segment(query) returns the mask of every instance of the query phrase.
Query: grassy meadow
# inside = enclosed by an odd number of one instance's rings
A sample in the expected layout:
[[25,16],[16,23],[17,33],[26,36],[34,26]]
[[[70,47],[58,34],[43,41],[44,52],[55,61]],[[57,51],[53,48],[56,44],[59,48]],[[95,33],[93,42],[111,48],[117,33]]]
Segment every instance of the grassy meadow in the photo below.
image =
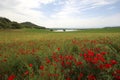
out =
[[30,29],[22,29],[0,30],[0,80],[120,80],[120,28],[115,28],[117,29],[96,29],[82,30],[71,32],[52,32],[48,30]]

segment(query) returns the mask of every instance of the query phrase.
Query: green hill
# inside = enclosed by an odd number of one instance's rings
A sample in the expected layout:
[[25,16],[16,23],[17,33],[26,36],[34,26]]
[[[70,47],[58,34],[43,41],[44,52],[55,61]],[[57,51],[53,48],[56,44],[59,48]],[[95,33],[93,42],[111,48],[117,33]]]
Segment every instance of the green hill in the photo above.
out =
[[45,27],[41,26],[39,26],[30,22],[24,22],[20,24],[22,25],[22,26],[26,28],[34,28],[41,29],[45,29]]
[[6,18],[2,17],[0,17],[0,29],[15,29],[28,28],[32,28],[41,29],[45,29],[45,27],[39,26],[30,22],[26,22],[20,23],[13,21],[10,20]]
[[88,33],[109,33],[114,32],[112,33],[116,32],[120,32],[120,27],[119,26],[115,27],[117,26],[113,27],[111,27],[99,28],[87,29],[81,29],[77,32]]

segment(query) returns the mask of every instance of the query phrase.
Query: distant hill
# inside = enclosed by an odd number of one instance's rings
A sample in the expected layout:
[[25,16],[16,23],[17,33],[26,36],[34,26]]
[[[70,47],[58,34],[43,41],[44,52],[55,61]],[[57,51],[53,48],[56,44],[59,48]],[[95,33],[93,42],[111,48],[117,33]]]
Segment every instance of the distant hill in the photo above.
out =
[[0,17],[0,29],[15,29],[28,28],[32,28],[41,29],[45,29],[45,27],[39,26],[30,22],[26,22],[20,23],[13,21],[10,20],[6,18],[2,17]]
[[20,23],[23,27],[28,28],[34,28],[41,29],[45,29],[45,27],[41,26],[39,26],[30,22],[22,22],[24,23]]
[[111,27],[103,27],[106,28],[120,28],[120,26],[113,26]]

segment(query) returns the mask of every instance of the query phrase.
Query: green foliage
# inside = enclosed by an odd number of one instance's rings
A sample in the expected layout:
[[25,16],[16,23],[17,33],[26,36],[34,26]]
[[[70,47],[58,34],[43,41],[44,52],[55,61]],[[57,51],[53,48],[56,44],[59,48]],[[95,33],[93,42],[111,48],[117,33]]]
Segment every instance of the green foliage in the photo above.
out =
[[20,24],[25,28],[32,28],[41,29],[45,29],[45,27],[39,26],[34,24],[30,22],[24,22]]
[[64,32],[67,30],[63,29]]
[[17,29],[26,28],[30,28],[41,29],[45,29],[45,27],[39,26],[34,24],[30,22],[18,23],[19,22],[10,21],[10,20],[6,18],[0,17],[0,29]]
[[7,29],[5,28],[10,28],[11,26],[11,21],[9,19],[0,17],[0,28]]
[[22,28],[20,24],[16,22],[12,22],[11,24],[11,28],[14,29],[18,29]]
[[98,28],[94,29],[84,29],[78,30],[78,32],[85,33],[111,33],[120,32],[120,27],[113,27],[111,28],[107,27],[109,28],[104,28],[96,29]]
[[51,33],[53,30],[54,29],[50,29]]
[[5,27],[4,23],[0,22],[0,29]]

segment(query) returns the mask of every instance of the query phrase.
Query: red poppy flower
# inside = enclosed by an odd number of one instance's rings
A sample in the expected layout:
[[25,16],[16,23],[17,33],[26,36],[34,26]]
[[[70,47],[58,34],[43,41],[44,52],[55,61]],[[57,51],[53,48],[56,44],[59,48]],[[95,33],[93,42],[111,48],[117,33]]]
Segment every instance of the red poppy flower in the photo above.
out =
[[110,64],[105,64],[104,67],[108,69],[112,67],[112,65]]
[[81,80],[82,76],[83,78],[83,73],[80,73],[79,77],[78,75],[78,80]]
[[65,62],[63,60],[61,63],[62,67],[65,67]]
[[82,65],[82,62],[80,61],[78,62],[76,62],[76,66]]
[[29,64],[29,67],[32,67],[33,65],[34,64]]
[[40,66],[40,70],[44,70],[44,66]]
[[90,50],[88,50],[88,56],[94,56],[94,52]]
[[14,75],[10,75],[8,78],[8,80],[14,80],[16,76]]
[[48,63],[52,62],[47,58],[46,59],[46,63],[50,64]]
[[28,75],[29,73],[29,71],[27,71],[23,74]]
[[67,60],[66,65],[71,66],[71,62],[68,62]]
[[66,80],[71,80],[70,77],[67,77]]
[[58,51],[60,51],[60,48],[57,48]]
[[119,74],[120,74],[120,70],[116,70],[116,73]]
[[96,80],[95,76],[91,74],[89,75],[88,76],[88,80]]
[[120,76],[115,76],[116,80],[120,80]]
[[117,64],[117,61],[116,60],[112,60],[110,61],[111,65],[113,65]]
[[79,56],[82,57],[84,55],[80,53]]

